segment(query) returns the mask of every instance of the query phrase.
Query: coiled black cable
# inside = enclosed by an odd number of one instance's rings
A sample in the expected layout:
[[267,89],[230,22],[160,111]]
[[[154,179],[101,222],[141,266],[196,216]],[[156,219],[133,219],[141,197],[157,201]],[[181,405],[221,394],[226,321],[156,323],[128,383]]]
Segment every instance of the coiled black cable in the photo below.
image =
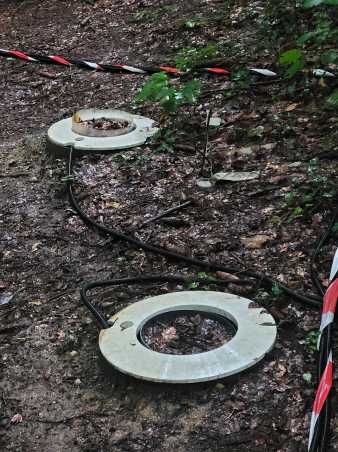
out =
[[[273,284],[278,284],[282,291],[296,300],[308,306],[322,308],[322,297],[324,293],[324,287],[315,272],[314,266],[321,249],[328,239],[331,233],[332,227],[338,215],[338,209],[329,226],[320,238],[311,260],[311,273],[312,279],[321,297],[310,295],[302,295],[262,273],[230,267],[207,261],[203,261],[184,255],[170,251],[164,248],[141,241],[99,223],[88,216],[78,203],[74,195],[73,188],[74,179],[73,168],[73,150],[71,146],[68,157],[66,182],[69,199],[71,205],[83,222],[100,233],[118,240],[127,242],[137,248],[169,258],[184,262],[194,266],[203,268],[209,271],[222,271],[232,274],[241,275],[258,280],[267,287],[271,288]],[[214,284],[225,285],[229,282],[214,279],[196,278],[190,279],[179,276],[169,275],[150,275],[146,276],[98,281],[93,281],[84,285],[81,289],[81,300],[98,321],[102,328],[109,328],[109,323],[105,318],[90,301],[87,295],[88,291],[94,288],[112,286],[120,284],[128,284],[158,282],[198,282],[202,284]],[[309,452],[326,452],[330,425],[330,401],[327,400],[316,426],[314,437]],[[331,348],[332,336],[331,325],[321,339],[319,361],[319,375],[322,375],[323,368],[326,364]]]
[[70,204],[84,223],[93,228],[102,234],[107,235],[115,239],[129,243],[135,247],[169,258],[187,263],[193,266],[200,267],[210,271],[222,271],[232,274],[241,275],[258,280],[269,288],[276,283],[286,293],[298,301],[312,307],[321,308],[321,299],[312,295],[305,296],[294,291],[270,277],[261,273],[222,265],[208,261],[203,261],[168,250],[164,248],[141,241],[99,223],[88,216],[78,203],[74,195],[73,188],[74,181],[73,166],[73,148],[70,148],[67,164],[67,172],[66,181]]

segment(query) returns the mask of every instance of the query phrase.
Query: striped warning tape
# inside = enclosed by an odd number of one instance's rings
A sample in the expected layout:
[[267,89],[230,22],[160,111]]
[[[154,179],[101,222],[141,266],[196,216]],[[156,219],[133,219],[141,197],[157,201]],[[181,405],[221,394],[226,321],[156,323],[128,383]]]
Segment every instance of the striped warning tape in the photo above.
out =
[[[163,65],[156,67],[145,67],[115,64],[103,64],[80,59],[67,58],[55,55],[44,55],[14,50],[10,50],[0,49],[0,56],[7,58],[15,58],[29,62],[51,64],[55,64],[65,66],[75,66],[90,70],[115,73],[119,73],[150,74],[160,72],[164,72],[175,75],[181,75],[181,72],[177,68]],[[196,68],[200,72],[205,72],[220,75],[229,75],[230,71],[226,69],[218,67],[206,67],[204,68]]]
[[308,450],[312,452],[317,450],[317,443],[320,437],[324,437],[321,432],[321,436],[318,431],[321,427],[320,418],[322,416],[325,406],[328,402],[333,382],[333,367],[332,346],[330,338],[330,334],[325,334],[331,327],[334,321],[335,314],[338,297],[338,281],[337,274],[331,274],[331,283],[324,296],[320,329],[320,336],[319,343],[321,344],[324,336],[325,336],[324,340],[329,343],[325,344],[325,346],[328,351],[325,362],[323,363],[324,369],[320,377],[320,381],[316,393],[315,399],[312,410],[308,447]]

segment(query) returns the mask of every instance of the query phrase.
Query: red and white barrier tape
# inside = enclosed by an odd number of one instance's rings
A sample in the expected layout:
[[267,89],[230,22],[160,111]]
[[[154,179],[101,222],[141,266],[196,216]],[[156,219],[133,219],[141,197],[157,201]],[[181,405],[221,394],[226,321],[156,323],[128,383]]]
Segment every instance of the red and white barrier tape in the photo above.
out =
[[[144,67],[116,64],[98,64],[98,63],[85,60],[66,58],[54,55],[42,55],[15,50],[10,50],[0,49],[0,56],[7,58],[15,58],[29,62],[61,65],[66,66],[75,66],[91,70],[107,72],[122,72],[146,75],[144,74],[151,74],[157,72],[165,72],[174,75],[180,75],[181,73],[177,68],[164,65],[156,67]],[[214,74],[226,76],[230,74],[230,71],[226,69],[218,67],[213,67],[198,68],[198,71],[206,72]]]
[[[329,396],[333,382],[333,366],[332,349],[331,347],[324,370],[321,376],[319,385],[317,390],[313,407],[311,420],[308,447],[309,451],[311,448],[317,423],[320,415]],[[320,334],[333,323],[338,299],[338,278],[336,278],[330,285],[324,296],[322,314],[320,329]]]

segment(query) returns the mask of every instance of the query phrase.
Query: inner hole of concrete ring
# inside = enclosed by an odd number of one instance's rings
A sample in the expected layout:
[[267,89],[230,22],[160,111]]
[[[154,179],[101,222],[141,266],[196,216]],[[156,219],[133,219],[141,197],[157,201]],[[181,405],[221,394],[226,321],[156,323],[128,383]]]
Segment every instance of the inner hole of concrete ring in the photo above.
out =
[[[231,340],[236,334],[238,327],[238,322],[230,313],[210,307],[208,309],[200,307],[192,308],[183,308],[168,308],[154,314],[143,320],[136,330],[138,341],[144,346],[151,350],[166,354],[176,354],[185,355],[202,353],[220,347]],[[165,344],[163,352],[156,345],[146,338],[146,330],[151,327],[151,323],[162,322],[159,324],[163,327],[163,331],[176,327],[170,326],[170,321],[174,322],[181,317],[195,316],[193,315],[201,315],[201,323],[209,320],[215,322],[213,326],[219,329],[219,337],[215,339],[215,343],[203,344],[198,344],[198,338],[197,334],[190,335],[191,343],[191,350],[196,349],[200,351],[190,351],[182,352],[182,343],[177,348],[177,353],[169,351],[171,345]],[[178,336],[182,341],[182,335],[178,331]],[[203,350],[203,345],[206,349]]]
[[[134,121],[124,115],[120,115],[116,112],[112,112],[108,110],[83,109],[76,112],[72,118],[72,132],[82,136],[93,137],[111,137],[125,135],[135,130],[136,126]],[[99,126],[101,122],[103,128],[95,127],[95,125]],[[110,124],[113,127],[109,127]]]

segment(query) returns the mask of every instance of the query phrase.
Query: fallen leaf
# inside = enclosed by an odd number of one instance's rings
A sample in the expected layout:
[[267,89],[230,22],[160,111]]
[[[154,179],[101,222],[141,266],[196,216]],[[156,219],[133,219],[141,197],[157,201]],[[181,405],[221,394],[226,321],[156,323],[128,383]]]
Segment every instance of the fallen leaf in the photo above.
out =
[[42,303],[42,301],[38,300],[34,300],[30,302],[29,303],[29,304],[34,305],[40,306]]
[[216,275],[217,277],[223,280],[230,281],[236,281],[240,279],[236,276],[232,274],[226,272],[218,271],[217,270]]
[[14,425],[21,423],[23,420],[23,418],[21,414],[16,414],[11,418],[10,423],[12,424],[16,424]]
[[270,240],[271,240],[271,237],[266,235],[260,234],[255,236],[247,238],[242,238],[240,239],[243,244],[249,249],[258,249],[262,248],[263,245]]
[[121,204],[117,202],[113,201],[106,201],[105,204],[105,208],[112,208],[116,209],[121,207]]
[[291,103],[293,104],[289,104],[285,109],[285,111],[289,112],[294,110],[298,107],[299,103]]

